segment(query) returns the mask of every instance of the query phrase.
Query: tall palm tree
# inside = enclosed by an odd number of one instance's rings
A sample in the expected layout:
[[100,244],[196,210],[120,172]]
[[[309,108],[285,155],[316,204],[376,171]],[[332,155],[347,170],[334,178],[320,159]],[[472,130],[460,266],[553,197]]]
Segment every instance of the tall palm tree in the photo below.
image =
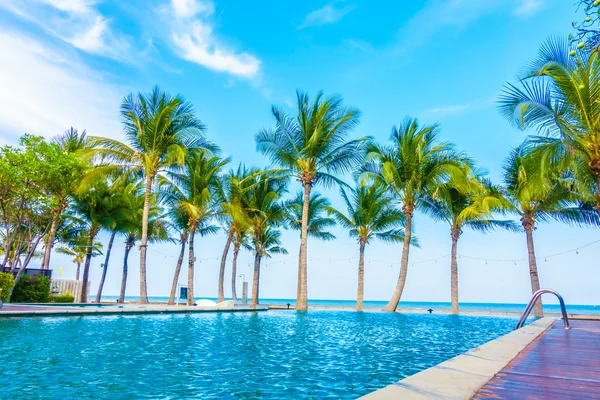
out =
[[83,283],[80,300],[81,303],[86,303],[88,298],[88,289],[87,291],[90,264],[93,253],[93,245],[99,232],[103,229],[110,230],[115,228],[118,220],[124,219],[131,212],[118,199],[118,198],[107,182],[103,181],[96,183],[91,189],[84,194],[77,196],[75,203],[75,211],[87,222],[89,234],[82,281]]
[[[521,217],[521,224],[526,236],[532,293],[536,292],[540,287],[533,237],[533,233],[538,222],[546,222],[552,219],[574,225],[591,224],[598,225],[599,217],[595,211],[578,206],[573,203],[574,197],[572,193],[570,180],[565,179],[565,172],[540,168],[540,154],[525,146],[514,148],[505,163],[503,180],[507,197],[510,203],[510,210]],[[539,300],[535,305],[535,316],[543,316],[542,304]]]
[[140,303],[147,303],[146,261],[148,234],[148,224],[151,196],[156,178],[171,168],[183,165],[190,149],[205,148],[212,148],[202,133],[205,128],[201,121],[196,118],[192,105],[179,96],[172,96],[162,91],[156,85],[150,93],[146,94],[139,93],[135,95],[131,94],[124,98],[121,107],[121,112],[127,144],[110,138],[90,137],[92,152],[104,163],[89,174],[87,181],[92,181],[99,175],[127,171],[134,174],[143,176],[145,183],[145,201],[143,211],[140,250]]
[[167,201],[187,216],[188,220],[189,243],[188,284],[188,295],[187,304],[191,306],[194,302],[194,267],[195,263],[194,246],[194,237],[201,227],[203,234],[216,233],[218,228],[210,225],[210,221],[216,216],[221,196],[215,195],[219,193],[222,179],[222,170],[229,160],[215,156],[204,150],[198,150],[189,153],[183,170],[169,174],[170,180],[175,183],[165,195]]
[[342,182],[335,176],[354,170],[363,162],[363,150],[367,137],[346,141],[347,135],[359,122],[360,113],[358,109],[344,107],[340,96],[325,97],[320,91],[312,102],[306,93],[297,92],[297,117],[292,117],[273,105],[272,110],[276,123],[275,129],[259,131],[256,135],[257,149],[268,156],[274,164],[289,171],[303,186],[303,207],[301,225],[301,244],[299,258],[299,280],[296,309],[307,310],[307,245],[309,200],[313,186],[320,183],[327,185]]
[[508,209],[509,205],[500,189],[494,186],[480,175],[470,175],[470,180],[457,182],[452,179],[438,186],[434,192],[423,197],[421,209],[438,221],[443,221],[449,224],[451,241],[451,292],[452,314],[459,314],[458,293],[458,272],[457,251],[458,241],[465,227],[481,232],[486,232],[496,229],[506,229],[517,232],[519,226],[513,221],[509,220],[493,219],[494,212],[502,213]]
[[[307,235],[322,240],[331,240],[336,239],[334,235],[324,229],[332,227],[336,224],[335,220],[326,216],[327,208],[331,206],[329,200],[318,193],[313,193],[310,197],[308,206],[307,229]],[[304,201],[302,192],[298,192],[295,198],[286,203],[288,210],[288,225],[291,229],[296,230],[301,232],[302,224],[302,217]],[[301,269],[299,264],[298,273],[298,286],[297,291],[301,291],[300,282],[300,273]]]
[[341,189],[341,194],[347,208],[347,214],[328,206],[329,212],[341,226],[348,230],[350,236],[356,238],[359,245],[358,279],[357,300],[357,311],[363,311],[364,283],[364,257],[366,245],[373,239],[377,239],[390,242],[400,242],[404,240],[404,232],[403,227],[405,218],[403,213],[395,207],[393,201],[386,188],[378,183],[368,185],[360,185],[351,189],[349,197],[344,189]]
[[286,249],[281,246],[280,235],[281,237],[281,232],[272,226],[267,224],[260,229],[253,232],[252,245],[252,250],[254,251],[255,255],[253,278],[252,296],[250,306],[251,308],[255,308],[259,301],[260,269],[262,258],[270,258],[272,254],[287,254]]
[[[517,85],[507,84],[499,102],[499,107],[502,114],[520,129],[533,129],[539,134],[531,140],[545,156],[546,161],[568,162],[576,175],[580,186],[588,188],[592,192],[591,200],[595,205],[596,210],[600,214],[600,104],[597,100],[600,92],[600,55],[596,48],[585,48],[571,52],[568,41],[556,38],[548,40],[542,47],[537,58]],[[540,166],[551,164],[543,161]]]
[[253,175],[260,173],[259,169],[253,168],[248,168],[241,163],[236,170],[231,170],[227,173],[223,182],[219,218],[225,222],[228,235],[221,259],[219,274],[218,291],[218,302],[224,301],[224,280],[226,260],[230,245],[234,243],[232,270],[232,299],[237,301],[235,286],[237,268],[237,257],[242,246],[247,244],[247,232],[250,227],[250,223],[244,211],[244,200],[243,198],[253,181]]
[[280,247],[279,238],[280,234],[275,228],[285,223],[287,215],[286,209],[280,197],[286,192],[287,180],[264,173],[252,175],[252,182],[244,197],[244,211],[250,221],[251,231],[251,240],[255,255],[253,290],[251,305],[253,308],[258,302],[258,290],[260,271],[261,258],[272,253],[281,253],[286,251]]
[[405,217],[405,230],[400,271],[396,287],[388,304],[384,307],[384,311],[395,311],[401,298],[406,279],[409,259],[409,251],[412,235],[413,212],[420,207],[424,196],[445,181],[451,176],[455,175],[457,179],[464,174],[463,169],[466,159],[461,153],[457,152],[452,144],[445,142],[440,142],[438,138],[440,130],[437,124],[421,127],[416,119],[406,118],[399,127],[394,126],[390,136],[391,144],[383,146],[372,142],[368,147],[367,162],[365,166],[365,177],[374,179],[386,185],[400,203]]

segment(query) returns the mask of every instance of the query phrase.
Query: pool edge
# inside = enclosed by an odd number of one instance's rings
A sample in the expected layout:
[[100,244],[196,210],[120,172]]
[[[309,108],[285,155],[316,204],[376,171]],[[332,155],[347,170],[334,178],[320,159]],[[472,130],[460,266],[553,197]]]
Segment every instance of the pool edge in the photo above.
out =
[[417,373],[395,383],[361,397],[361,399],[372,400],[404,399],[409,400],[440,399],[469,399],[524,349],[529,344],[547,330],[556,320],[555,318],[542,318],[520,329],[511,332],[430,368]]

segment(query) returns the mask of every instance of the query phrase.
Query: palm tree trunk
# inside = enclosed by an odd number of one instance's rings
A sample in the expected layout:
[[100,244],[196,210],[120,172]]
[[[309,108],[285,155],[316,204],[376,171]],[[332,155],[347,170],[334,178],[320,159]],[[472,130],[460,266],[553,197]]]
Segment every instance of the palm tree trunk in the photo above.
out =
[[181,247],[180,254],[178,258],[174,275],[171,291],[168,303],[169,305],[173,305],[177,289],[181,269],[184,256],[187,239],[187,233],[181,235]]
[[232,300],[237,301],[236,291],[237,265],[237,261],[238,255],[240,248],[240,246],[236,244],[234,246],[232,264]]
[[250,306],[251,308],[255,308],[256,305],[259,304],[259,285],[260,269],[261,257],[259,253],[256,253],[255,257],[254,270],[253,280],[252,295]]
[[460,233],[459,229],[452,228],[451,233],[452,244],[451,253],[451,294],[452,310],[452,314],[459,314],[458,293],[458,276],[457,253],[457,244]]
[[219,303],[224,301],[224,282],[225,268],[226,260],[229,249],[233,236],[234,232],[232,228],[230,228],[224,250],[221,259],[219,274],[218,300]]
[[410,245],[412,224],[413,208],[411,205],[404,205],[404,211],[406,219],[405,226],[405,236],[403,246],[401,265],[400,272],[397,284],[391,299],[382,311],[395,312],[401,297],[406,280],[409,256],[409,251]]
[[[600,213],[600,167],[596,167],[598,168],[593,168],[593,170],[596,174],[596,181],[597,185],[596,190],[596,203],[595,208],[599,215]],[[600,162],[600,161],[599,161],[594,164],[599,166]]]
[[51,254],[54,243],[55,236],[57,231],[58,225],[63,209],[62,205],[57,208],[57,209],[53,217],[50,230],[45,244],[44,253],[43,259],[41,265],[41,269],[49,269]]
[[361,239],[360,244],[360,253],[359,257],[358,276],[357,304],[356,308],[358,312],[359,311],[363,311],[364,283],[364,258],[365,244]]
[[127,243],[125,248],[124,259],[123,265],[122,280],[119,298],[118,302],[120,303],[124,303],[124,299],[126,291],[127,278],[128,274],[128,259],[130,251],[133,246],[133,244],[129,243]]
[[100,303],[101,298],[107,272],[111,251],[113,244],[117,232],[115,229],[111,234],[108,245],[105,260],[103,267],[103,271],[97,293],[95,303]]
[[195,260],[194,249],[194,245],[195,227],[191,227],[189,235],[189,249],[188,253],[189,255],[188,272],[188,276],[187,305],[190,306],[194,304],[194,266]]
[[83,270],[82,287],[80,295],[80,303],[87,303],[88,299],[88,289],[87,291],[89,276],[89,270],[93,252],[92,248],[95,237],[98,232],[98,228],[90,228],[90,233],[87,248],[87,252]]
[[148,303],[147,293],[146,270],[146,259],[148,235],[148,228],[149,210],[153,176],[149,174],[146,179],[145,195],[142,222],[142,230],[140,248],[140,303],[144,304]]
[[307,299],[307,240],[308,220],[309,204],[311,188],[311,183],[305,183],[304,186],[303,207],[302,211],[301,232],[301,244],[299,258],[299,283],[296,306],[296,310],[303,311],[308,309]]
[[[532,294],[539,290],[540,290],[540,285],[537,267],[533,238],[533,231],[535,222],[531,216],[526,213],[523,217],[522,222],[526,235],[527,243],[529,266],[530,277],[532,292]],[[537,317],[543,317],[543,308],[541,299],[538,299],[535,304],[534,311],[534,315]]]
[[76,276],[76,280],[79,281],[80,276],[80,272],[81,262],[78,261],[77,263]]

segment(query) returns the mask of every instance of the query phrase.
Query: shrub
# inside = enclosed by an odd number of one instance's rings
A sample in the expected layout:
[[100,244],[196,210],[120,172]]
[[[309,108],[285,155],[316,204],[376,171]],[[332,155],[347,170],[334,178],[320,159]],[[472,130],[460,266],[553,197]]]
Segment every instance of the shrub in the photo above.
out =
[[32,277],[27,275],[23,275],[15,287],[11,298],[11,302],[18,303],[46,303],[51,301],[50,288],[50,278],[43,276],[38,276]]
[[53,296],[52,301],[52,302],[57,303],[74,303],[74,297],[68,290],[66,293],[58,295]]
[[14,276],[10,273],[0,272],[0,299],[4,302],[8,302],[8,296],[10,295],[10,291],[14,285]]

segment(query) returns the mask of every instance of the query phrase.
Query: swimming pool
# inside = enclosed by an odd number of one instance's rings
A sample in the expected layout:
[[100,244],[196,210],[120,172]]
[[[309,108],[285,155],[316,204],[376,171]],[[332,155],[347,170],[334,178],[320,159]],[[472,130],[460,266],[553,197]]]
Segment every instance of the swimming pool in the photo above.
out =
[[233,313],[117,316],[14,318],[0,319],[0,393],[8,398],[199,398],[238,399],[261,398],[281,399],[322,398],[356,398],[484,343],[512,330],[516,320],[511,318],[339,311],[270,311],[261,313]]

